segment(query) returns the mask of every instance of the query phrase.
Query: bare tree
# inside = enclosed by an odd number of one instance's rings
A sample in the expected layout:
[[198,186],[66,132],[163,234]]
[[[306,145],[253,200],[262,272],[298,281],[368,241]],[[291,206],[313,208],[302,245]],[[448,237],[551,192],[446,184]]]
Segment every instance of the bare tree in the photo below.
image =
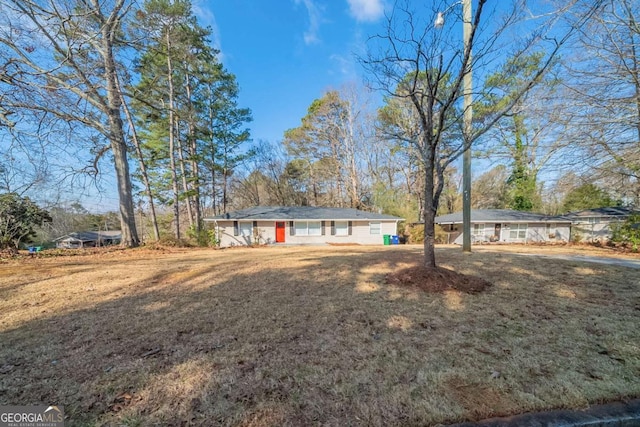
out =
[[477,209],[502,209],[507,208],[507,181],[510,174],[504,165],[500,164],[487,171],[474,180],[472,188],[472,206]]
[[[640,26],[640,4],[633,0],[607,0],[602,2],[598,12],[587,24],[580,27],[572,55],[564,62],[569,79],[567,83],[568,93],[568,104],[573,115],[572,142],[583,149],[584,161],[594,179],[606,179],[624,199],[626,203],[640,206]],[[580,2],[581,8],[588,9],[592,4],[585,0]],[[580,16],[570,19],[573,24]]]
[[306,116],[302,118],[300,126],[286,131],[283,143],[295,161],[290,167],[299,166],[303,170],[310,182],[310,203],[343,207],[366,208],[366,195],[363,172],[367,165],[369,146],[374,143],[375,130],[368,105],[369,91],[352,84],[345,85],[338,89],[325,92],[322,97],[312,102]]
[[113,156],[118,189],[122,236],[122,245],[127,246],[137,246],[139,242],[135,224],[134,207],[125,136],[121,114],[121,96],[117,82],[118,63],[115,58],[123,23],[131,7],[130,1],[124,0],[101,1],[97,0],[75,1],[2,0],[0,11],[0,58],[7,66],[3,67],[2,85],[12,87],[14,96],[9,100],[5,98],[4,105],[10,104],[9,110],[28,109],[59,118],[64,121],[80,123],[99,132],[107,141],[107,145],[95,147],[96,160],[110,150]]
[[[425,226],[424,267],[436,268],[434,220],[445,181],[444,176],[445,169],[468,149],[514,106],[542,77],[571,32],[570,27],[558,37],[553,37],[550,31],[563,11],[558,10],[533,20],[519,1],[503,14],[485,13],[485,0],[479,0],[470,18],[470,31],[463,44],[450,22],[438,31],[433,25],[439,12],[436,8],[415,11],[410,1],[398,2],[388,17],[385,32],[370,39],[368,55],[361,60],[371,76],[371,84],[384,92],[389,108],[385,129],[387,138],[415,147],[424,171],[424,220]],[[467,130],[462,127],[462,114],[463,82],[472,69],[481,66],[486,74],[492,72],[491,67],[500,67],[500,59],[508,48],[512,52],[510,58],[527,55],[535,51],[546,52],[538,67],[527,79],[510,88],[509,92],[500,94],[501,104]],[[519,37],[512,31],[518,22],[518,33],[526,37]],[[441,11],[446,9],[446,2],[436,2],[436,6],[442,6]]]

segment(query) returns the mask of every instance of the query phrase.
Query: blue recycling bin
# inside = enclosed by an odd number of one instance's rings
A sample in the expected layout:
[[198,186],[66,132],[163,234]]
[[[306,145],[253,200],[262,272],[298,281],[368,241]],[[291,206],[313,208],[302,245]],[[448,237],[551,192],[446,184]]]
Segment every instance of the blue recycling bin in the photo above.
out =
[[392,235],[391,238],[391,244],[396,245],[400,244],[399,243],[399,236],[397,235]]

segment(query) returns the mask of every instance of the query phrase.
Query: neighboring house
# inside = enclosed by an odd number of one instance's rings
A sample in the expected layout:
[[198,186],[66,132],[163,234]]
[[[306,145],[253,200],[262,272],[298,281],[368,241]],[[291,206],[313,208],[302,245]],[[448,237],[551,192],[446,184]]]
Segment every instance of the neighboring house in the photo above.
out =
[[572,223],[572,227],[571,236],[572,240],[601,241],[610,239],[612,235],[612,225],[626,221],[631,215],[640,213],[627,208],[617,207],[605,207],[573,212],[563,215],[563,218],[569,219]]
[[114,231],[97,231],[73,232],[67,235],[61,237],[54,240],[57,248],[63,248],[67,249],[91,247],[105,246],[119,244],[121,241],[121,231],[118,230]]
[[[570,237],[571,225],[571,220],[561,217],[551,217],[540,214],[503,209],[485,209],[481,210],[471,210],[471,230],[473,243],[490,242],[549,242],[568,241]],[[462,244],[462,238],[463,219],[462,212],[435,217],[435,223],[440,225],[448,235],[448,243]]]
[[256,244],[323,244],[327,243],[383,244],[383,235],[396,235],[398,222],[402,220],[398,217],[362,211],[354,209],[317,207],[254,207],[203,219],[213,223],[220,247]]

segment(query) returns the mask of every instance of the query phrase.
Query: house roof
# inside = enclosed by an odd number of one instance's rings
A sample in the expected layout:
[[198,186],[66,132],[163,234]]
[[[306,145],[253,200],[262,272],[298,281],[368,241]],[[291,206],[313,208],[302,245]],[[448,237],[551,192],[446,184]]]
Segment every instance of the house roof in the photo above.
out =
[[234,211],[208,218],[204,221],[229,220],[393,220],[397,221],[403,219],[395,216],[362,211],[357,209],[343,208],[317,207],[303,206],[305,207],[291,207],[278,206],[274,207],[256,207]]
[[110,231],[95,231],[73,232],[58,238],[53,241],[67,240],[82,241],[82,242],[95,241],[102,239],[121,239],[121,230],[114,230]]
[[[497,222],[520,223],[543,222],[570,222],[570,220],[562,217],[551,217],[546,215],[535,213],[503,209],[471,209],[471,223]],[[456,213],[435,217],[435,223],[440,224],[455,224],[463,222],[463,212],[456,212]]]
[[564,215],[563,216],[567,218],[574,219],[590,217],[612,217],[617,218],[626,217],[639,212],[628,208],[620,207],[604,207],[600,208],[597,208],[571,212]]

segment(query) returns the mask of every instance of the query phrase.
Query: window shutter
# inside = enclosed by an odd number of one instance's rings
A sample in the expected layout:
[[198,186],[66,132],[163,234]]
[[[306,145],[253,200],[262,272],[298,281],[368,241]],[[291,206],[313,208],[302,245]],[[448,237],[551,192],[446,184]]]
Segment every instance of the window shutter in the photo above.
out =
[[348,235],[352,235],[352,221],[348,221]]
[[234,234],[232,235],[237,236],[239,235],[239,228],[238,221],[234,221]]
[[295,235],[295,232],[294,221],[290,221],[290,235],[293,236]]
[[335,221],[331,221],[331,235],[335,235],[336,234],[335,225]]
[[321,235],[325,235],[326,234],[325,231],[325,221],[321,221]]

